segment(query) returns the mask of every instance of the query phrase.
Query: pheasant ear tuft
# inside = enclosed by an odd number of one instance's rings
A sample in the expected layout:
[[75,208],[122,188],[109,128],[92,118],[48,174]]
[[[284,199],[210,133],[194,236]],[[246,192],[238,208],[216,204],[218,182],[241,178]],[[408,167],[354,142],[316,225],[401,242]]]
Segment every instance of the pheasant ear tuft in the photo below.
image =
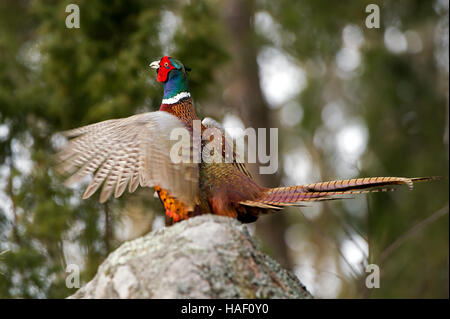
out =
[[189,67],[185,66],[185,70],[186,72],[190,72],[192,69]]

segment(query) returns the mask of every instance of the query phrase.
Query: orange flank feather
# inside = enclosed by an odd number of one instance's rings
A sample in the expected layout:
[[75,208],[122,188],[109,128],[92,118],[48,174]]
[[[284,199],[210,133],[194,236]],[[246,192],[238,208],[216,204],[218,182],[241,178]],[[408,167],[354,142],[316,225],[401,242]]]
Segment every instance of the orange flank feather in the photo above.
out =
[[166,224],[169,225],[188,218],[193,216],[193,212],[188,210],[186,206],[180,201],[175,198],[170,196],[167,191],[160,188],[156,186],[154,188],[158,195],[164,207],[166,214]]

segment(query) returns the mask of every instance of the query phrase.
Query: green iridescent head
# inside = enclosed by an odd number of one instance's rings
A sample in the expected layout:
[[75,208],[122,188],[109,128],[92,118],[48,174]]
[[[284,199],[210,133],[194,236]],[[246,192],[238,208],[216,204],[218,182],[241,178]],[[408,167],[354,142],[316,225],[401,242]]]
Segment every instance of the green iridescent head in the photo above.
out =
[[169,99],[174,97],[181,93],[185,92],[188,93],[189,91],[188,81],[187,77],[187,73],[190,69],[185,67],[181,62],[169,56],[165,56],[158,61],[155,61],[150,64],[150,67],[156,69],[158,82],[162,82],[164,85],[164,94],[163,99]]

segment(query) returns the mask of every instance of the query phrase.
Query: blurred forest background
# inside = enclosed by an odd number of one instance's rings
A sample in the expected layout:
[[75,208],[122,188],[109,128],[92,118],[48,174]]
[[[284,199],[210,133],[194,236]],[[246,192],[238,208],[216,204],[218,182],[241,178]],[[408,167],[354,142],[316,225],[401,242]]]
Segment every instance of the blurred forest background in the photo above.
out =
[[[61,1],[39,0],[0,0],[0,298],[63,298],[75,292],[65,286],[67,264],[77,264],[81,269],[82,284],[89,281],[107,254],[124,242],[164,225],[162,206],[151,189],[142,189],[101,206],[95,197],[80,201],[83,187],[65,188],[61,177],[53,173],[51,156],[63,140],[57,132],[86,124],[158,109],[163,89],[148,64],[166,54],[176,57],[191,68],[190,85],[199,115],[214,117],[228,127],[279,127],[279,172],[274,175],[255,176],[265,186],[300,184],[332,179],[372,176],[444,176],[445,180],[418,185],[413,192],[380,193],[298,209],[293,207],[280,214],[263,217],[250,227],[265,251],[294,272],[316,297],[347,298],[447,298],[449,293],[448,144],[448,75],[449,69],[448,0],[327,1],[309,0],[202,0],[188,1],[152,0],[81,0]],[[374,263],[381,268],[380,289],[365,288],[365,266]],[[380,6],[381,28],[367,29],[365,8],[371,2]],[[80,7],[80,29],[66,29],[66,6],[71,2]]]

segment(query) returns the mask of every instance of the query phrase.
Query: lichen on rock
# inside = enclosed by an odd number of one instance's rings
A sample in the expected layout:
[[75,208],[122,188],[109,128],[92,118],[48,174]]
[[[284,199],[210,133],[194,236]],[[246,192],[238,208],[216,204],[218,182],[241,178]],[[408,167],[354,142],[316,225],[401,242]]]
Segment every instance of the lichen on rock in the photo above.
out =
[[202,215],[150,233],[140,238],[125,243],[109,255],[99,268],[95,277],[69,298],[312,298],[310,294],[293,273],[284,269],[276,262],[258,249],[247,230],[247,227],[236,220],[230,218],[212,215]]

